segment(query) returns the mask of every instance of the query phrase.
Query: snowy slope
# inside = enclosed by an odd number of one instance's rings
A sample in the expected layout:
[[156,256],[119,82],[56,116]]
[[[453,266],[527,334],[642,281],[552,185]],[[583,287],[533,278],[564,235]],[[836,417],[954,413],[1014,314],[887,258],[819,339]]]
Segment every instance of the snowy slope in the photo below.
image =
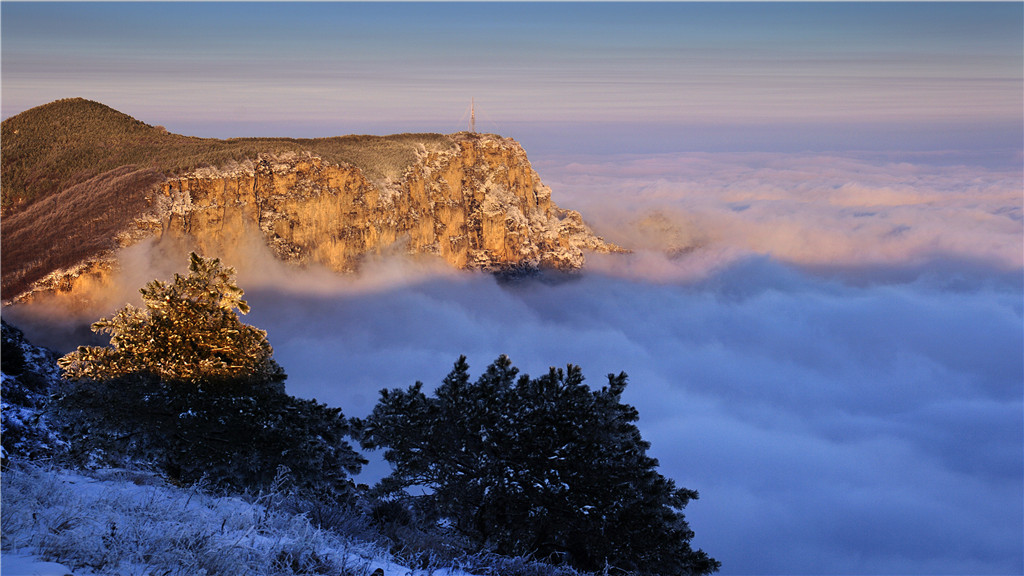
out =
[[43,457],[63,444],[59,437],[50,429],[43,414],[42,409],[59,378],[59,369],[56,362],[56,356],[51,350],[30,344],[20,330],[2,321],[0,340],[2,344],[2,361],[0,365],[0,415],[0,432],[3,438],[1,453],[4,460],[10,457],[33,458]]
[[10,554],[0,554],[0,574],[7,576],[73,576],[72,570],[62,564],[44,561],[30,555]]
[[3,437],[5,468],[0,478],[2,501],[0,576],[135,576],[159,574],[165,576],[327,574],[345,576],[466,576],[473,573],[494,576],[580,576],[576,571],[523,558],[498,556],[488,552],[468,553],[442,535],[432,535],[433,541],[416,542],[403,537],[394,541],[386,539],[361,510],[294,498],[289,479],[284,475],[268,493],[216,496],[203,485],[182,487],[170,484],[158,473],[124,469],[74,470],[56,468],[53,457],[66,444],[54,431],[61,427],[47,422],[46,403],[60,384],[55,354],[30,344],[19,330],[3,322]]
[[20,466],[3,473],[3,576],[39,574],[111,575],[160,574],[196,575],[203,574],[342,574],[352,576],[369,576],[379,569],[387,576],[426,574],[456,576],[466,573],[429,565],[425,570],[414,570],[396,562],[382,545],[361,538],[359,520],[352,518],[352,535],[316,527],[304,514],[289,512],[286,492],[245,497],[215,497],[199,490],[166,485],[158,476],[121,470],[107,470],[89,474]]

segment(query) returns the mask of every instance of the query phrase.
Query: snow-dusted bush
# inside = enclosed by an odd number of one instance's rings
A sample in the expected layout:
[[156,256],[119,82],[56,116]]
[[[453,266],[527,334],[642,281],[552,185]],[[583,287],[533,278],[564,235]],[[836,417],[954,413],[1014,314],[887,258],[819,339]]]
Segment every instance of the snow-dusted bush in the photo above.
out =
[[441,553],[429,552],[430,563],[414,565],[390,554],[376,533],[350,508],[334,510],[337,523],[330,528],[317,525],[309,516],[309,508],[323,504],[293,497],[282,478],[276,485],[281,491],[270,491],[248,497],[211,495],[197,486],[185,488],[168,485],[157,474],[119,469],[74,472],[16,464],[2,475],[3,511],[0,521],[2,555],[22,555],[57,562],[74,569],[76,576],[145,576],[157,574],[171,576],[283,576],[294,575],[371,576],[379,570],[386,576],[585,576],[566,567],[556,567],[524,558],[509,558],[488,553],[460,554],[447,558]]
[[0,436],[2,440],[0,451],[4,465],[11,458],[34,460],[48,458],[66,445],[56,432],[46,415],[46,407],[59,379],[55,355],[46,349],[34,346],[26,340],[22,332],[5,321],[0,320],[0,373]]

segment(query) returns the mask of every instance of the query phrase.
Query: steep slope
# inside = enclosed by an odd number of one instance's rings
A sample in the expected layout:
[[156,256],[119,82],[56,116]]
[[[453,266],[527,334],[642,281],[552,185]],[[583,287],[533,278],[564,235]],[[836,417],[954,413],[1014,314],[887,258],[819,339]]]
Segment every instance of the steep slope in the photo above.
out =
[[593,234],[577,212],[558,208],[516,141],[498,136],[471,133],[341,137],[309,140],[279,139],[200,139],[171,134],[93,102],[77,99],[54,102],[3,121],[3,189],[5,212],[0,227],[4,251],[2,289],[4,302],[23,300],[38,291],[73,291],[116,270],[116,250],[147,239],[179,241],[226,260],[254,238],[283,260],[302,265],[317,263],[338,271],[354,271],[366,255],[388,251],[436,255],[457,268],[500,270],[548,268],[570,270],[582,267],[585,250],[619,251]]

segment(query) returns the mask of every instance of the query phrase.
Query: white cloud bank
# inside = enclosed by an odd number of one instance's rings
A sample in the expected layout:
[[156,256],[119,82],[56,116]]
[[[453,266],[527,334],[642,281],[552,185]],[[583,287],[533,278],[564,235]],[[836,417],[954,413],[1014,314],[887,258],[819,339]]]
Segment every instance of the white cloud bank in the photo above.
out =
[[[1019,270],[1024,263],[1021,161],[1005,169],[987,169],[949,162],[911,163],[842,156],[775,154],[689,154],[586,159],[574,162],[546,160],[539,168],[563,204],[578,207],[609,239],[642,249],[626,274],[681,279],[694,273],[694,259],[652,270],[647,251],[700,246],[720,266],[754,253],[799,266],[842,269],[917,266],[939,259],[968,260],[1005,270]],[[615,274],[625,270],[620,262],[608,265],[599,260],[596,267]]]
[[724,574],[822,573],[1008,573],[1020,567],[1022,434],[1021,292],[1019,288],[974,286],[954,291],[923,281],[908,284],[852,286],[808,276],[768,260],[754,258],[700,285],[654,284],[591,274],[572,282],[503,287],[487,277],[448,278],[344,298],[319,296],[291,297],[263,290],[252,294],[253,321],[269,330],[277,356],[290,374],[290,391],[340,405],[351,415],[368,414],[381,387],[409,386],[417,379],[436,386],[460,352],[468,355],[476,375],[500,353],[507,353],[521,369],[537,376],[550,365],[581,364],[592,385],[601,385],[605,374],[625,370],[632,381],[625,398],[640,410],[641,426],[666,474],[703,495],[688,511],[699,545],[725,563]]

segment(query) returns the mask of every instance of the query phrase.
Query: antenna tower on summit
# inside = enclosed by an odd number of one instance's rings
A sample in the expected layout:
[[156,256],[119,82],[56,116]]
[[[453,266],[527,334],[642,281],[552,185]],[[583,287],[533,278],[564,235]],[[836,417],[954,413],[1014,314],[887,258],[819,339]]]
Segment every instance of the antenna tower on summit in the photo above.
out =
[[470,121],[469,130],[472,134],[476,132],[475,127],[475,105],[474,98],[471,98],[471,102]]

